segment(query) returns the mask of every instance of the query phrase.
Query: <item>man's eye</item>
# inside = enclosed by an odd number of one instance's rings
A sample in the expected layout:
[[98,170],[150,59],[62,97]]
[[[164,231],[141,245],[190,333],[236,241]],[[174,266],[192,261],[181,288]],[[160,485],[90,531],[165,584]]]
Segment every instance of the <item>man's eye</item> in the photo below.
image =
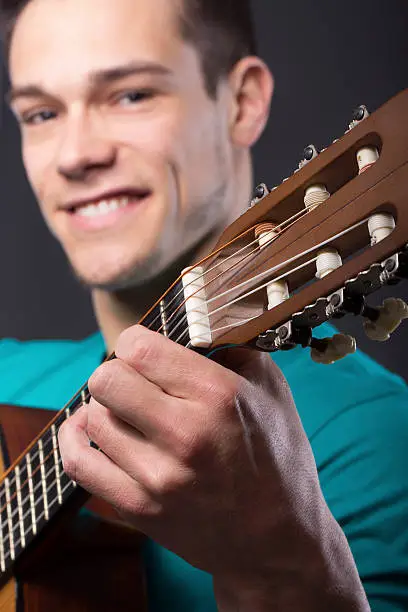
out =
[[21,116],[21,123],[28,125],[38,125],[42,123],[46,122],[56,117],[56,113],[54,111],[46,110],[30,113],[26,113]]
[[118,100],[125,105],[134,104],[150,98],[153,96],[153,92],[146,90],[136,90],[132,91],[129,91],[119,96]]

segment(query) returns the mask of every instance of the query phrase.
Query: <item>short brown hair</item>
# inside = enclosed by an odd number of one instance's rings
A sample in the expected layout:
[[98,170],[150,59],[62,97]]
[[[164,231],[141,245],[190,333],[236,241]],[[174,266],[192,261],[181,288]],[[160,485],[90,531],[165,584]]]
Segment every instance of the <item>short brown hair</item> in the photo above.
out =
[[[183,39],[195,46],[200,54],[207,91],[211,97],[215,97],[218,84],[221,78],[227,76],[235,64],[246,55],[256,55],[256,45],[250,5],[250,0],[183,0],[183,5],[181,17],[181,32]],[[0,21],[1,33],[5,46],[7,56],[8,55],[11,39],[16,22],[21,12],[31,0],[0,0]]]

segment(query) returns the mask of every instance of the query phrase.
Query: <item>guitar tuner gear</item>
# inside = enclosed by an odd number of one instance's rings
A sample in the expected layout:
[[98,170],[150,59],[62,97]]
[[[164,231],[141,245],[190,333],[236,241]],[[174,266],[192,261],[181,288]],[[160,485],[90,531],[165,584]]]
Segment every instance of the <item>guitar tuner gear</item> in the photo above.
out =
[[261,184],[262,185],[257,186],[256,190],[255,191],[255,197],[259,199],[265,196],[265,186]]
[[270,190],[265,183],[261,183],[255,188],[254,195],[253,199],[252,199],[250,204],[250,208],[256,204],[269,194],[271,192]]
[[353,115],[353,120],[357,121],[361,121],[365,116],[366,107],[364,105],[360,105],[359,107],[354,110]]
[[304,166],[318,156],[318,152],[316,148],[313,144],[311,144],[306,147],[303,152],[303,158],[299,164],[299,169],[303,168]]
[[353,111],[352,120],[349,125],[349,129],[351,129],[355,127],[363,120],[369,116],[369,113],[365,105],[361,105],[358,107]]
[[313,146],[309,146],[305,148],[304,153],[304,159],[308,161],[310,161],[315,155],[315,149]]

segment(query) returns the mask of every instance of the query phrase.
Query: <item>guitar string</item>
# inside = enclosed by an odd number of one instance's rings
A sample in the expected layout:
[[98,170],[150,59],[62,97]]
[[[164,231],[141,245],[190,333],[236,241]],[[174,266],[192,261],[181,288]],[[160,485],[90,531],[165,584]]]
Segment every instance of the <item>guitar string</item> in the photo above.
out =
[[[200,280],[207,274],[217,269],[218,267],[227,262],[232,258],[242,253],[246,250],[255,245],[256,247],[251,253],[251,254],[260,249],[258,239],[253,240],[253,241],[241,248],[236,252],[232,254],[203,272],[203,273],[188,283],[181,289],[178,292],[166,306],[165,304],[164,311],[166,312],[178,297],[183,294],[186,288],[198,280]],[[288,229],[301,217],[309,213],[308,209],[304,208],[279,224],[272,230],[267,233],[279,232],[279,236]],[[161,314],[157,314],[155,318],[149,325],[152,326],[159,320],[160,320]],[[270,240],[264,246],[268,246],[273,242],[276,237],[272,236]],[[240,234],[234,242],[243,236]],[[214,258],[218,257],[219,253],[214,254]],[[241,262],[238,262],[231,267],[234,267]],[[254,231],[256,226],[250,229]],[[183,278],[181,274],[179,281]],[[225,271],[228,271],[233,268],[229,268]],[[287,227],[284,227],[288,224],[291,224]],[[195,265],[191,267],[194,269]],[[162,327],[158,330],[161,331]]]
[[[241,265],[247,260],[245,266],[253,262],[265,247],[268,247],[281,236],[291,227],[297,223],[300,213],[306,214],[310,211],[304,209],[281,224],[265,234],[271,234],[271,237],[260,247],[258,238],[247,246],[250,246],[256,243],[258,246],[246,255],[229,267],[207,282],[204,282],[203,287],[200,287],[180,304],[176,308],[175,310],[166,321],[166,326],[187,302],[201,291],[207,288],[222,276]],[[177,330],[187,319],[186,313],[175,325],[168,336],[171,340]],[[186,285],[186,287],[190,285],[203,277],[214,268],[211,268]],[[277,229],[287,223],[290,224],[276,235]],[[159,333],[165,328],[163,324],[157,331]],[[220,263],[220,265],[230,258],[236,256],[233,253],[230,257]],[[224,283],[231,279],[227,277]],[[184,293],[184,288],[178,293]]]
[[[243,263],[249,258],[249,260],[246,265],[255,260],[262,250],[269,246],[281,236],[291,227],[296,224],[299,219],[295,219],[301,213],[297,213],[283,223],[272,230],[265,233],[271,234],[271,238],[267,240],[261,248],[258,238],[246,246],[250,246],[257,244],[256,248],[236,262],[231,266],[217,275],[208,282],[204,282],[203,287],[198,288],[195,292],[181,303],[170,316],[166,321],[166,324],[170,323],[172,319],[182,307],[186,304],[187,300],[192,298],[198,293],[206,288],[222,276]],[[180,290],[179,295],[184,292],[185,288],[196,282],[196,281],[201,279],[213,269],[211,268],[202,274],[193,279],[186,287]],[[290,222],[292,219],[291,223],[276,235],[275,235],[279,228],[285,224]],[[184,320],[185,322],[186,317],[177,323],[176,330]],[[299,212],[306,215],[309,211],[305,209]],[[163,323],[157,332],[161,332],[164,327]],[[237,254],[232,254],[228,259],[235,256]],[[226,260],[219,262],[219,266]],[[173,328],[172,333],[174,334],[175,329]]]
[[[284,266],[317,249],[342,236],[365,223],[366,223],[366,219],[360,222],[327,240],[297,256],[265,272],[258,275],[254,279],[250,279],[251,281],[263,277]],[[247,296],[240,296],[230,303],[226,304],[220,308],[208,314],[210,316],[229,306],[231,303],[235,303],[245,298]],[[229,294],[232,290],[236,290],[249,283],[246,281],[235,287],[226,291],[223,295]],[[33,475],[44,465],[46,460],[45,460],[34,470]],[[19,487],[20,493],[21,493],[22,488],[28,484],[28,479]],[[287,273],[282,277],[286,277],[298,269]],[[261,289],[259,288],[255,288],[249,295]],[[0,510],[1,513],[8,504],[6,503]],[[305,267],[306,265],[310,265],[311,262],[308,262],[300,267]],[[53,449],[47,458],[54,453],[54,447]],[[213,298],[208,301],[213,301],[214,299],[218,299],[219,295],[217,298]],[[15,493],[12,499],[16,497],[17,493]],[[44,444],[48,443],[49,439],[47,442],[43,441]],[[9,479],[10,485],[11,483],[11,479]],[[1,527],[3,527],[3,523],[1,523]],[[53,482],[52,486],[54,486]]]
[[[13,548],[15,549],[22,543],[21,530],[21,525],[17,525],[12,529],[13,537],[16,530],[20,531],[20,539],[13,540]],[[70,485],[71,486],[75,487],[75,483],[71,480],[64,486],[61,492],[62,497]],[[11,551],[10,549],[5,551],[3,557],[4,561],[6,561],[8,557],[12,558]],[[58,497],[54,497],[48,504],[48,510],[58,501]],[[32,522],[27,530],[23,530],[26,537],[32,529],[34,533],[34,526]],[[36,519],[36,525],[45,515],[45,508],[42,513]],[[30,510],[26,512],[22,519],[23,522],[31,512],[31,507]],[[11,539],[10,538],[8,533],[4,539],[3,537],[3,545],[6,543],[7,539]],[[49,489],[46,490],[49,491]]]
[[[223,275],[239,265],[249,257],[254,260],[261,250],[258,240],[256,239],[228,257],[224,260],[213,266],[200,275],[198,278],[202,278],[209,272],[214,270],[222,264],[241,253],[253,245],[259,245],[248,254],[218,275],[203,286],[206,287]],[[269,246],[280,236],[299,220],[299,217],[310,212],[305,208],[285,220],[268,233],[272,234],[271,238],[266,242],[262,248]],[[184,293],[184,289],[198,279],[196,278],[188,284],[176,294],[165,308],[165,311],[176,300],[178,296]],[[172,331],[173,334],[187,318],[183,317]],[[44,436],[42,440],[44,445],[51,441],[52,433],[46,432],[50,434],[47,440]],[[152,322],[148,326],[149,330],[153,325],[160,317],[159,313]],[[34,461],[40,453],[38,450],[34,455],[31,456],[31,460]],[[169,317],[168,323],[178,310],[177,308]],[[26,465],[22,465],[20,469],[28,471]],[[282,230],[277,237],[274,233],[280,230]],[[157,332],[158,334],[163,329],[162,325]],[[192,294],[188,299],[192,298],[196,294]],[[9,481],[14,484],[12,479]],[[0,492],[0,501],[1,499],[1,490]],[[284,228],[287,224],[289,226]]]
[[[56,468],[62,466],[62,458],[60,454],[58,454],[58,461],[54,463],[45,475],[32,489],[32,496],[38,489],[43,487],[43,479],[46,483],[49,475],[54,471],[56,472]],[[40,503],[43,498],[43,496],[37,499],[32,506],[31,503],[31,492],[29,494],[22,497],[21,502],[22,507],[26,504],[27,500],[30,504],[29,510],[23,515],[23,520],[31,513],[31,509],[36,507],[38,503]],[[19,513],[18,505],[6,519],[4,524],[0,519],[0,530],[8,526],[8,519],[14,519],[15,515]],[[44,460],[42,464],[38,466],[37,470],[32,474],[34,475],[42,466],[47,467],[47,461],[55,452],[51,452]],[[57,478],[51,482],[51,488],[58,484],[58,480]],[[22,492],[22,488],[28,484],[28,480],[20,485],[20,495]],[[7,505],[7,503],[0,508],[0,518]],[[60,482],[64,475],[68,477],[63,470],[59,475]],[[16,498],[17,492],[10,498],[10,502]],[[7,536],[3,540],[5,543]],[[19,527],[17,526],[13,531]]]
[[[56,449],[55,449],[54,444],[51,450],[41,463],[41,460],[39,464],[32,472],[31,479],[35,475],[48,460],[54,453]],[[29,478],[22,482],[18,488],[24,500],[23,505],[30,496],[29,494],[24,496],[23,488],[29,486],[29,482],[30,478]],[[17,497],[17,490],[11,498],[9,502],[3,505],[0,509],[0,518],[1,516],[2,512],[6,509],[7,505]],[[295,272],[302,267],[304,267],[311,264],[308,262],[303,264],[294,270],[286,272],[284,278]],[[18,507],[12,512],[12,516],[18,513]],[[41,482],[36,484],[36,490],[40,487],[42,483]],[[0,519],[0,527],[3,528],[4,524]],[[44,445],[53,440],[50,437]],[[52,482],[51,486],[55,486],[53,485],[58,481],[56,480]],[[9,483],[11,484],[11,479],[9,479]],[[54,466],[50,469],[53,470]],[[49,475],[50,471],[46,474]]]
[[[236,299],[231,301],[227,304],[215,310],[210,313],[212,315],[242,300],[247,298],[261,290],[267,287],[271,281],[267,281],[264,285],[257,287],[245,294],[236,298]],[[317,257],[315,257],[300,265],[289,272],[282,275],[272,280],[274,282],[278,282],[285,279],[290,275],[316,262]],[[218,329],[212,330],[211,329],[212,333],[233,327],[238,327],[242,325],[242,323],[238,323],[227,326]],[[249,322],[259,318],[260,315],[258,315],[245,322]],[[189,343],[193,346],[191,342],[195,339],[192,337]],[[183,336],[184,334],[187,332],[183,332]]]
[[[367,223],[367,220],[363,220],[350,227],[315,246],[310,248],[303,252],[278,265],[263,272],[252,278],[242,282],[242,283],[225,291],[219,295],[213,297],[206,300],[207,305],[247,285],[252,282],[256,282],[281,269],[318,249],[320,249],[364,224]],[[197,324],[206,320],[210,317],[240,300],[235,299],[212,311],[211,311],[193,323]],[[267,284],[271,282],[275,282],[276,279],[270,279]],[[239,297],[239,299],[244,299],[245,295]],[[176,343],[179,342],[179,338],[177,338]],[[184,330],[183,335],[186,334]]]
[[[46,456],[45,454],[43,461],[40,460],[38,465],[32,472],[31,477],[29,477],[20,484],[20,487],[17,487],[17,475],[14,477],[7,476],[1,483],[2,486],[7,480],[10,487],[14,486],[21,492],[24,486],[29,486],[29,480],[33,478],[42,467],[45,466],[47,461],[55,452],[59,453],[59,449],[58,446],[54,447],[53,440],[53,433],[46,440],[45,435],[49,433],[48,430],[41,439],[43,446],[43,452],[45,453],[46,446],[50,443],[52,443],[52,449]],[[30,456],[30,462],[34,462],[37,457],[41,455],[41,451],[37,451],[34,455],[28,453],[23,457]],[[20,463],[16,465],[20,468],[20,480],[22,477],[23,471],[26,470],[28,476],[28,464],[22,465]],[[63,412],[61,412],[54,424],[57,433],[59,428],[63,423],[64,421],[58,423],[58,421],[61,416],[65,416]],[[6,494],[4,490],[0,488],[0,506],[2,497],[6,500]],[[6,501],[0,508],[0,516],[9,503]],[[10,502],[14,501],[17,495],[17,490],[10,499]],[[76,401],[80,399],[79,393],[73,400],[72,403],[74,405]],[[73,409],[77,410],[81,406],[77,406]],[[3,525],[0,520],[0,529]]]

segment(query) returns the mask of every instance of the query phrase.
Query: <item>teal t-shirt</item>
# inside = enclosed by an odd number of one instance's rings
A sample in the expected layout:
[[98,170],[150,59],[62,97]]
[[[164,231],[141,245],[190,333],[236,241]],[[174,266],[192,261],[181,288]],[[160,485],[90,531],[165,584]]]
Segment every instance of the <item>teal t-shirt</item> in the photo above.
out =
[[[291,387],[299,413],[313,450],[325,499],[348,539],[373,612],[403,612],[408,610],[408,391],[405,383],[360,352],[331,366],[320,366],[311,361],[308,350],[299,349],[286,353],[273,354],[273,358],[281,368]],[[41,341],[21,342],[10,339],[0,340],[0,403],[54,409],[60,409],[73,395],[100,363],[105,348],[100,333],[81,341]],[[151,541],[147,541],[144,552],[151,612],[217,612],[210,577]],[[319,331],[320,336],[331,335],[334,329],[325,324]]]

